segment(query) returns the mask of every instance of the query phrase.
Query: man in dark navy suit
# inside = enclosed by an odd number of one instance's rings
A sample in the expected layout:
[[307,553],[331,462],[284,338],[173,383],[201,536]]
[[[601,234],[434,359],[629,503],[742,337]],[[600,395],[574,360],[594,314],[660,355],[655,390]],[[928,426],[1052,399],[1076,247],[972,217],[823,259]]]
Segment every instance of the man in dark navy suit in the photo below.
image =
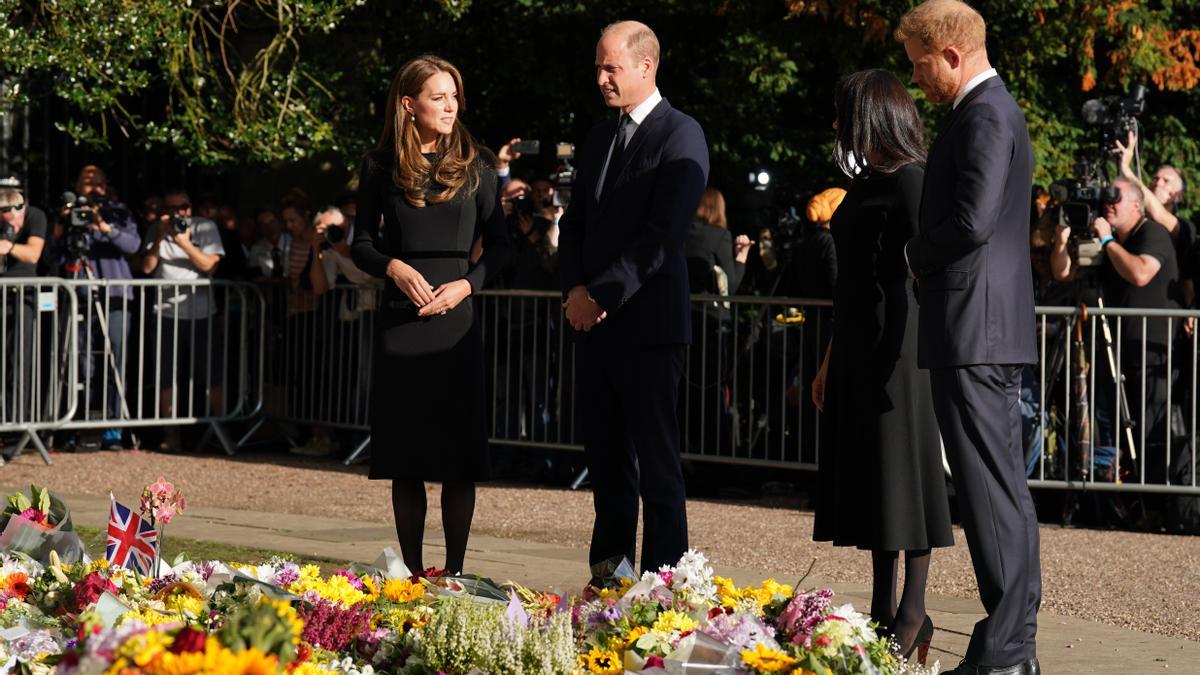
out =
[[959,0],[928,0],[903,18],[896,33],[913,65],[912,80],[934,103],[953,104],[927,159],[918,235],[909,241],[904,252],[918,284],[920,311],[918,341],[918,365],[929,370],[934,403],[986,617],[976,624],[964,659],[952,673],[1018,675],[1041,672],[1035,655],[1036,618],[1041,592],[1038,522],[1024,473],[1018,400],[1023,365],[1036,362],[1033,295],[1028,236],[1033,158],[1024,116],[987,59],[984,21],[977,11]]
[[684,245],[708,177],[708,152],[702,129],[694,119],[672,108],[655,87],[660,50],[656,36],[645,24],[622,21],[605,28],[596,48],[596,80],[606,105],[620,113],[591,129],[581,151],[573,198],[560,223],[560,267],[566,317],[577,336],[578,407],[596,514],[590,551],[592,565],[623,555],[633,562],[640,497],[645,508],[641,566],[644,571],[675,563],[688,547],[685,497],[676,406],[686,346],[691,337],[688,277]]

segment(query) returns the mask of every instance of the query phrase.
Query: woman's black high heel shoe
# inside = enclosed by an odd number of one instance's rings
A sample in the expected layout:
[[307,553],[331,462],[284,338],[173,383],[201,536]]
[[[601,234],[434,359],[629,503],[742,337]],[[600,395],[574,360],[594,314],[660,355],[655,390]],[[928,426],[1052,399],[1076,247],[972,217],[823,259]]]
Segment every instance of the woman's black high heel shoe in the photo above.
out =
[[934,632],[934,626],[930,617],[926,615],[921,626],[916,635],[912,644],[908,646],[907,650],[902,651],[902,655],[905,660],[911,660],[914,650],[917,655],[916,659],[923,667],[926,663],[927,655],[929,650]]

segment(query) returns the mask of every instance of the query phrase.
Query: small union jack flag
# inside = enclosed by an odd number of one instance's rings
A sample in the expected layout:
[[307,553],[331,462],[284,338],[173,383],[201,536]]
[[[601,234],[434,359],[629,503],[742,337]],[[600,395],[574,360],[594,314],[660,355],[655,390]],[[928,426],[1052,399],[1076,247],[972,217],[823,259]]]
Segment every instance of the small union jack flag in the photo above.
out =
[[112,499],[110,510],[106,558],[110,565],[123,567],[144,574],[151,574],[157,543],[157,533],[153,526],[129,509]]

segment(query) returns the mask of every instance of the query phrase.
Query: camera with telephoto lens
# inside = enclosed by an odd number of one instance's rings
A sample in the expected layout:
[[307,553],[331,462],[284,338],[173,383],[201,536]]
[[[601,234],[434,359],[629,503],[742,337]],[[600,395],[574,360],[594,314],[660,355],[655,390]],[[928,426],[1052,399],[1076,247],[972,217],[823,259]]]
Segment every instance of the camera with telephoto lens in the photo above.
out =
[[319,247],[323,250],[329,250],[333,245],[338,244],[344,241],[347,235],[347,231],[345,227],[341,225],[327,225],[324,230],[323,235],[324,240]]
[[1086,124],[1100,128],[1100,146],[1106,155],[1117,151],[1115,147],[1115,141],[1127,142],[1129,132],[1137,130],[1137,122],[1135,118],[1143,113],[1145,109],[1147,88],[1141,83],[1133,85],[1128,97],[1111,96],[1088,100],[1083,104],[1082,116]]

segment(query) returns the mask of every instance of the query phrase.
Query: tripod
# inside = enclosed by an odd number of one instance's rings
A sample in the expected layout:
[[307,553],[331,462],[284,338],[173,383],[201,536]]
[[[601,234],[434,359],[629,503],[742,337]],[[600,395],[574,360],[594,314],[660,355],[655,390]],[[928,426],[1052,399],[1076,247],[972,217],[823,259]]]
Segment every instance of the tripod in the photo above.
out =
[[[111,370],[114,385],[116,389],[121,420],[128,420],[132,419],[125,391],[124,375],[113,349],[107,314],[98,296],[91,298],[92,306],[101,333],[105,366]],[[80,256],[76,256],[75,260],[64,267],[73,280],[97,281],[90,262]],[[64,340],[79,339],[79,334],[72,335],[74,328],[64,331]],[[135,432],[131,432],[131,439],[135,447],[140,446],[140,442]],[[82,316],[71,318],[72,324],[84,320]],[[83,292],[91,295],[92,289],[89,285]],[[91,357],[91,344],[88,344],[86,354]],[[92,376],[88,375],[89,382]]]

